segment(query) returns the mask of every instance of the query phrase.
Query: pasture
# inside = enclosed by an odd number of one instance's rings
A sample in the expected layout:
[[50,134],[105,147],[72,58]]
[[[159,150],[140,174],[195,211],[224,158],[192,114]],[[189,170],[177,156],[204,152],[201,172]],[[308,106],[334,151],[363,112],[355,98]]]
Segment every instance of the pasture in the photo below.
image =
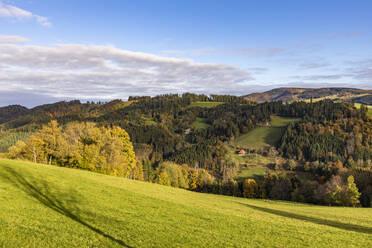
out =
[[248,199],[209,194],[198,193],[165,186],[99,174],[81,170],[0,159],[0,247],[7,247],[338,247],[372,247],[372,210],[365,208],[353,208],[318,206],[288,202]]

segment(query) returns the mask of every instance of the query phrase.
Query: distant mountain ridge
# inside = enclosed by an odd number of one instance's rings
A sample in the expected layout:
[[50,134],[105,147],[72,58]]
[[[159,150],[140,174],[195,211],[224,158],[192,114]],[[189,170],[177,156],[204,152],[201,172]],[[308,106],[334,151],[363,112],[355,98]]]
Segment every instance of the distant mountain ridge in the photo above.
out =
[[8,105],[10,106],[0,107],[0,124],[14,117],[15,116],[22,116],[27,114],[31,111],[27,108],[23,106],[19,105]]
[[357,103],[372,105],[372,90],[365,90],[353,88],[287,88],[283,87],[281,88],[276,88],[265,92],[259,93],[253,93],[248,95],[242,96],[247,99],[254,102],[260,103],[265,102],[276,101],[280,100],[286,102],[301,101],[299,100],[307,101],[311,99],[311,98],[315,101],[328,99],[336,101],[345,101],[349,102],[353,101]]

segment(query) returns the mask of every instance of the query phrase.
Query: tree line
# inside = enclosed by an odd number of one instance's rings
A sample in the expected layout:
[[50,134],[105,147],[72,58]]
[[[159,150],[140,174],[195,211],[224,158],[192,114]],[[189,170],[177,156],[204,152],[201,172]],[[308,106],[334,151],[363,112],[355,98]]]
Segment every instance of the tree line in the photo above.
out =
[[[274,199],[278,198],[316,203],[329,204],[325,198],[315,197],[314,191],[321,186],[331,182],[332,177],[340,176],[343,180],[335,179],[332,184],[342,188],[347,184],[347,178],[352,175],[361,195],[359,200],[364,207],[370,204],[370,176],[372,149],[372,122],[364,107],[358,110],[348,103],[336,103],[329,101],[284,103],[280,101],[257,104],[249,102],[240,97],[213,95],[209,96],[186,93],[182,95],[172,94],[153,97],[131,97],[129,103],[118,100],[104,104],[83,104],[77,101],[42,106],[26,111],[22,108],[16,107],[16,111],[22,113],[20,118],[11,119],[12,113],[9,109],[2,111],[6,114],[2,125],[6,134],[17,131],[34,134],[10,149],[11,153],[34,161],[74,167],[135,178],[141,177],[138,173],[126,168],[132,167],[142,171],[144,179],[153,182],[168,182],[177,187],[171,175],[178,168],[187,166],[191,169],[184,174],[184,181],[190,182],[191,171],[206,171],[212,178],[212,183],[193,189],[199,191],[244,196],[243,184],[234,180],[238,165],[231,157],[228,146],[229,142],[270,120],[272,115],[300,118],[300,121],[285,127],[280,141],[275,148],[280,155],[291,161],[296,161],[283,169],[286,173],[279,172],[271,175],[274,187],[267,186],[265,197]],[[108,161],[121,161],[121,157],[113,152],[118,146],[108,144],[108,140],[113,139],[120,134],[119,129],[126,131],[133,143],[131,150],[136,153],[135,165],[127,165],[120,169],[115,165],[111,168]],[[63,139],[54,138],[62,149],[54,149],[51,142],[42,137],[49,137],[46,126]],[[191,104],[197,101],[218,101],[224,104],[210,108],[197,107]],[[199,118],[203,119],[206,128],[192,128],[192,124]],[[260,191],[265,179],[254,180]],[[60,125],[52,126],[45,124],[55,119]],[[180,180],[177,185],[188,185],[188,189],[193,188]],[[164,165],[165,161],[174,165]],[[345,169],[349,175],[341,173]],[[304,188],[311,188],[308,193]],[[93,139],[86,138],[92,134]],[[364,173],[353,173],[359,170]]]
[[17,144],[9,148],[9,157],[30,160],[36,163],[42,163],[88,170],[105,174],[139,179],[143,178],[142,164],[136,159],[132,143],[126,131],[116,126],[110,127],[98,126],[94,123],[82,123],[74,122],[67,124],[65,128],[60,127],[57,121],[52,121],[48,124],[43,126],[41,130],[30,136],[26,141],[18,141]]

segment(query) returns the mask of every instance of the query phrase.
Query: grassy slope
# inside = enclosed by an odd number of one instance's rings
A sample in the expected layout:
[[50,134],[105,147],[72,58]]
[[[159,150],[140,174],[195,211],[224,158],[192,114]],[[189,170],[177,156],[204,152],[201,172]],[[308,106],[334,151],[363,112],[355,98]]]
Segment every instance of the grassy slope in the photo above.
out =
[[[368,113],[371,117],[372,115],[372,105],[366,105],[368,108]],[[354,106],[359,109],[360,109],[361,105],[362,104],[356,103],[355,102]]]
[[372,247],[372,209],[341,208],[305,205],[294,203],[244,199],[231,197],[197,193],[179,189],[71,169],[16,161],[0,160],[0,243],[0,247]]
[[248,178],[251,178],[257,180],[255,181],[259,180],[256,178],[260,178],[264,176],[266,172],[265,171],[265,167],[256,165],[258,166],[252,166],[240,169],[237,175],[234,179],[238,181],[239,182],[241,182]]
[[143,117],[145,124],[149,126],[156,125],[157,125],[157,121],[156,123],[155,121],[145,117]]
[[[363,93],[365,94],[360,94],[354,95],[356,94],[351,94],[341,95],[337,94],[325,96],[323,97],[313,98],[313,102],[316,102],[324,100],[336,100],[349,101],[356,97],[366,96],[370,94],[368,93]],[[310,99],[299,99],[309,103],[312,100]]]
[[236,154],[233,154],[234,158],[239,164],[239,170],[235,178],[234,179],[238,181],[242,181],[247,178],[252,178],[256,180],[260,180],[266,173],[269,164],[282,164],[286,160],[280,157],[274,157],[264,156],[257,154],[248,154],[245,156],[241,157]]
[[202,129],[207,128],[210,126],[206,123],[206,119],[202,118],[198,118],[192,123],[191,127],[194,129]]
[[286,118],[277,116],[273,116],[271,123],[271,127],[258,127],[252,130],[245,134],[238,137],[233,143],[234,145],[238,145],[242,147],[255,148],[260,148],[268,146],[275,146],[281,137],[282,129],[291,122],[297,121],[299,119],[291,118]]
[[196,107],[209,108],[213,108],[220,105],[226,103],[224,102],[192,102],[190,105],[190,107]]
[[310,98],[313,97],[313,101],[318,101],[327,99],[334,100],[350,101],[353,99],[357,100],[361,97],[370,96],[372,91],[367,91],[358,89],[336,88],[320,88],[316,89],[308,88],[277,88],[261,93],[255,93],[245,96],[248,99],[257,102],[273,101],[277,100],[290,101],[310,101]]

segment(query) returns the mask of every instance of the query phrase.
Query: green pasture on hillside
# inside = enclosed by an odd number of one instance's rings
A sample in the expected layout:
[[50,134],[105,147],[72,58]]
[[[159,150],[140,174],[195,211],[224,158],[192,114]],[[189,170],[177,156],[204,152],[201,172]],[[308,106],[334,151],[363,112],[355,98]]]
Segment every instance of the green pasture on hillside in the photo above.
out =
[[218,195],[197,193],[180,189],[104,175],[73,169],[0,159],[0,247],[160,247],[321,247],[372,247],[372,209],[318,206],[278,201],[245,199]]
[[283,131],[283,128],[292,122],[300,120],[296,118],[288,118],[284,117],[274,116],[271,121],[271,127],[264,126],[258,127],[252,130],[245,134],[238,137],[233,143],[233,145],[239,146],[243,148],[251,148],[256,149],[271,146],[275,146],[280,139]]
[[238,181],[243,181],[247,178],[251,178],[257,180],[262,180],[268,169],[268,166],[274,164],[283,164],[286,160],[278,156],[273,157],[267,156],[263,156],[255,153],[253,154],[248,154],[244,156],[239,156],[238,154],[234,154],[234,159],[239,165],[239,169],[234,179]]
[[210,125],[206,123],[206,119],[202,118],[198,118],[192,123],[191,127],[194,129],[201,129],[208,128]]
[[[366,105],[368,108],[368,113],[371,117],[372,115],[372,105]],[[355,103],[354,106],[358,109],[360,109],[361,104],[359,103]]]
[[224,102],[203,102],[199,101],[197,102],[192,102],[190,105],[190,107],[194,107],[209,108],[213,108],[220,105],[226,103]]

